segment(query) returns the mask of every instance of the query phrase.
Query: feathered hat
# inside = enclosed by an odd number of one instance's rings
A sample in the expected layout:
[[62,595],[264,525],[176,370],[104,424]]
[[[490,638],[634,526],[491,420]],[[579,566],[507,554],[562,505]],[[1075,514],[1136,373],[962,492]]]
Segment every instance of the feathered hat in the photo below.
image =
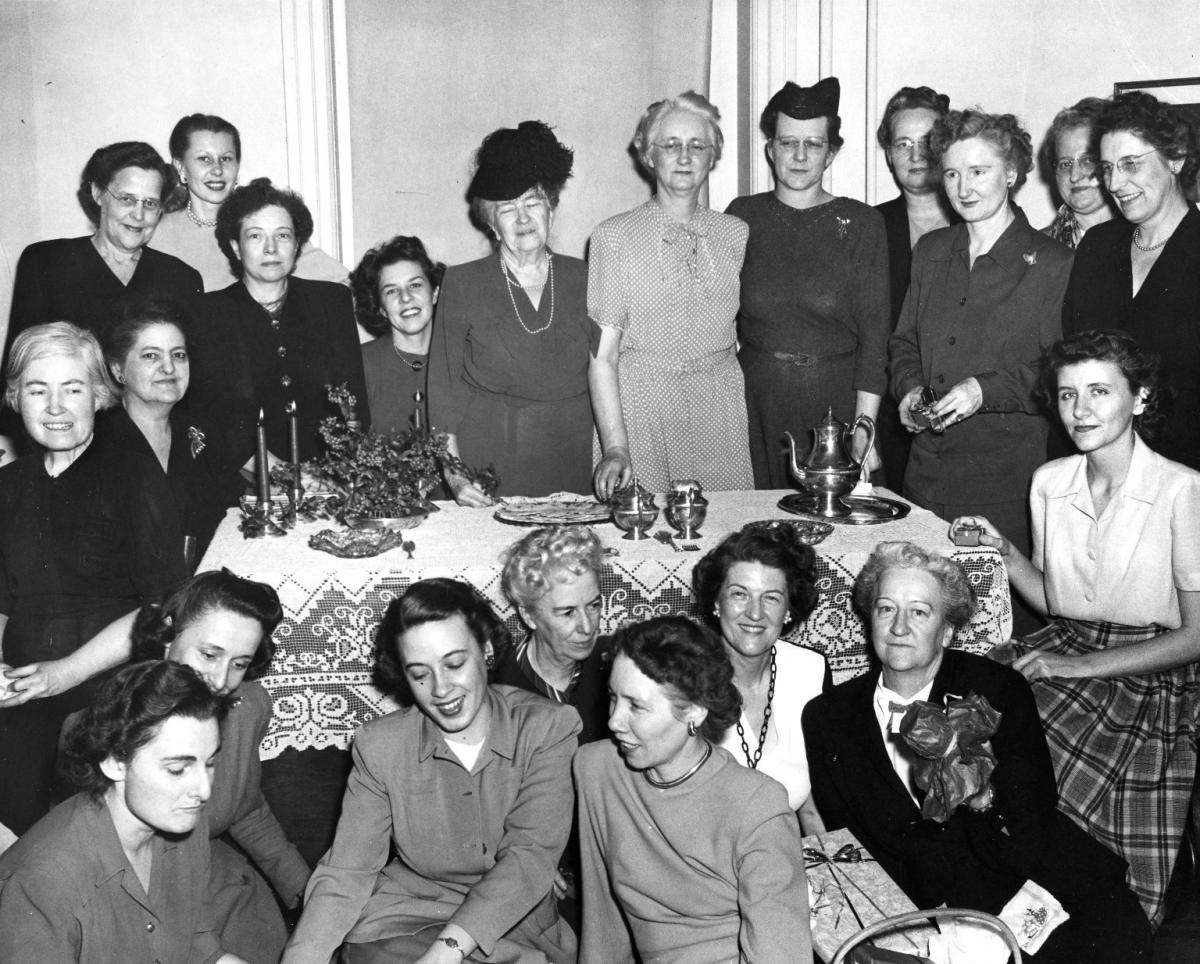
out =
[[572,174],[573,151],[559,142],[549,126],[538,120],[526,120],[515,129],[501,128],[486,136],[476,154],[476,171],[467,190],[467,198],[500,201],[516,198],[537,185],[555,195]]

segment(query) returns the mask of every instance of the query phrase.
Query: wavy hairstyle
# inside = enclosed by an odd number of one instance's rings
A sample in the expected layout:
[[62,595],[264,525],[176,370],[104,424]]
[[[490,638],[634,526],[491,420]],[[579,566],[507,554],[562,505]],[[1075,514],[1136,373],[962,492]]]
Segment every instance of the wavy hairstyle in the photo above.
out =
[[102,190],[106,190],[119,172],[125,168],[134,167],[159,174],[161,179],[159,201],[165,205],[177,185],[177,177],[174,168],[162,158],[152,146],[144,142],[129,141],[115,143],[97,149],[91,156],[83,169],[76,197],[88,218],[94,225],[99,223],[100,207],[92,194],[93,186]]
[[105,363],[102,349],[94,334],[65,321],[57,321],[31,327],[18,334],[11,344],[7,370],[4,402],[15,411],[20,412],[21,383],[29,365],[36,360],[51,357],[76,357],[84,362],[99,409],[111,408],[116,402],[118,394],[117,387]]
[[1039,398],[1049,411],[1057,415],[1058,376],[1063,367],[1090,360],[1107,361],[1116,363],[1134,395],[1145,390],[1144,411],[1133,416],[1133,429],[1145,440],[1152,440],[1164,421],[1169,400],[1168,391],[1162,383],[1159,355],[1145,349],[1134,339],[1123,331],[1108,329],[1091,329],[1058,341],[1042,354],[1037,390]]
[[376,659],[373,676],[375,686],[405,705],[411,705],[413,700],[399,651],[398,640],[405,632],[422,624],[444,621],[459,616],[463,618],[472,637],[485,654],[489,645],[498,658],[510,644],[510,635],[487,601],[472,585],[448,578],[436,577],[414,582],[403,595],[390,603],[378,630],[375,643]]
[[818,600],[816,584],[815,554],[812,548],[802,543],[794,528],[785,522],[777,524],[751,524],[728,536],[697,563],[692,576],[693,591],[700,614],[711,628],[717,629],[718,621],[714,613],[724,583],[732,566],[738,562],[757,563],[782,572],[786,581],[789,616],[782,628],[786,634],[811,614]]
[[632,146],[643,169],[653,178],[653,169],[649,162],[649,154],[663,121],[667,114],[675,110],[680,110],[699,116],[707,124],[713,147],[713,164],[722,157],[724,139],[720,124],[720,111],[705,96],[693,90],[688,90],[675,97],[664,99],[651,104],[639,120],[632,142]]
[[295,234],[297,255],[312,236],[314,225],[311,213],[299,194],[287,189],[276,187],[268,177],[253,179],[249,184],[235,189],[218,212],[215,232],[219,247],[228,260],[232,272],[239,280],[243,274],[243,267],[232,245],[239,240],[243,221],[251,215],[269,206],[283,207],[291,217]]
[[950,101],[948,95],[940,93],[927,86],[912,87],[906,86],[900,89],[889,99],[876,132],[877,143],[886,152],[892,145],[892,123],[897,113],[904,110],[927,109],[937,114],[940,119],[944,119],[949,112]]
[[946,621],[957,630],[968,624],[976,609],[976,595],[965,572],[957,562],[908,542],[892,541],[878,543],[855,582],[854,601],[862,617],[869,623],[880,579],[890,569],[922,570],[933,576],[941,588],[941,608]]
[[105,358],[111,371],[115,372],[115,368],[124,365],[138,338],[145,329],[158,324],[173,325],[182,335],[186,346],[191,347],[191,319],[181,304],[171,299],[152,297],[138,298],[124,307],[120,315],[101,328],[100,340]]
[[444,264],[432,261],[420,239],[414,236],[398,235],[369,249],[350,276],[356,318],[361,326],[374,335],[386,334],[390,327],[379,294],[379,279],[384,268],[402,261],[410,261],[419,265],[435,293],[440,287],[446,268]]
[[1200,143],[1195,126],[1177,106],[1166,103],[1142,91],[1131,91],[1118,95],[1108,102],[1096,121],[1097,138],[1118,131],[1132,132],[1148,143],[1168,159],[1184,162],[1176,178],[1188,200],[1195,200],[1195,186],[1200,163]]
[[1000,154],[1006,166],[1016,174],[1016,180],[1009,193],[1015,194],[1025,182],[1028,174],[1033,168],[1033,150],[1031,137],[1014,114],[989,114],[975,107],[960,111],[951,111],[932,128],[930,135],[930,149],[932,157],[941,165],[945,153],[952,144],[972,138],[980,138],[992,144]]
[[158,604],[145,605],[139,610],[131,634],[134,661],[163,658],[167,647],[194,621],[216,611],[231,612],[257,622],[262,629],[261,638],[244,678],[251,680],[258,678],[268,670],[275,651],[272,634],[282,620],[283,611],[276,591],[269,585],[240,577],[225,568],[198,573],[186,580]]
[[555,526],[533,530],[503,553],[502,589],[507,599],[515,606],[529,607],[548,592],[559,574],[566,573],[577,576],[590,572],[599,576],[603,568],[603,549],[599,539],[588,526]]
[[175,715],[200,720],[223,720],[231,705],[230,698],[214,693],[195,671],[189,667],[159,659],[127,665],[101,684],[92,702],[66,734],[60,757],[60,770],[72,785],[99,800],[113,782],[101,771],[101,764],[110,757],[127,764],[140,748],[152,741],[165,721]]
[[682,712],[689,703],[703,707],[709,711],[699,730],[709,741],[719,741],[727,729],[738,720],[743,700],[733,681],[733,668],[724,645],[712,631],[684,617],[664,615],[625,627],[614,634],[612,646],[613,657],[622,654],[629,658],[643,674],[666,689],[673,705]]

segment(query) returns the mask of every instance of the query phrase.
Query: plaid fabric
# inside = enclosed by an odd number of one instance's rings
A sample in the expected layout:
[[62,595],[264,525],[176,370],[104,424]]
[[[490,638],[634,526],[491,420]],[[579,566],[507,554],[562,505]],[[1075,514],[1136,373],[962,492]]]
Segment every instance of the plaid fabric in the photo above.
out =
[[[1194,664],[1167,672],[1109,679],[1038,679],[1032,685],[1056,770],[1061,808],[1095,837],[1123,857],[1129,863],[1129,882],[1155,928],[1161,921],[1163,898],[1186,826],[1197,762],[1196,744],[1200,706],[1200,676]],[[1025,639],[1014,641],[1014,657],[1035,649],[1075,656],[1143,641],[1165,632],[1160,626],[1132,627],[1106,623],[1061,619]]]

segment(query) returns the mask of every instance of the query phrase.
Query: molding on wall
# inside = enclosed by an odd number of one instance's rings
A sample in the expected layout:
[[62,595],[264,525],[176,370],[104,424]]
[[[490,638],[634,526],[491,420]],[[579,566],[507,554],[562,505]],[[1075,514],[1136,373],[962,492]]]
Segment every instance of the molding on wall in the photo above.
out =
[[353,210],[350,172],[351,168],[344,0],[280,0],[283,64],[283,78],[288,184],[303,196],[314,218],[314,242],[342,263],[353,263]]

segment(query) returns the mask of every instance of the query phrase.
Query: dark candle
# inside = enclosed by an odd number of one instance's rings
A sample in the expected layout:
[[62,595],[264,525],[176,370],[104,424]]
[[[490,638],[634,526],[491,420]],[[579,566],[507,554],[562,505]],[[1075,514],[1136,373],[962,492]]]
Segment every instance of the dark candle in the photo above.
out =
[[264,420],[264,411],[260,409],[257,424],[257,474],[259,506],[265,509],[269,503],[270,496],[269,477],[269,468]]

